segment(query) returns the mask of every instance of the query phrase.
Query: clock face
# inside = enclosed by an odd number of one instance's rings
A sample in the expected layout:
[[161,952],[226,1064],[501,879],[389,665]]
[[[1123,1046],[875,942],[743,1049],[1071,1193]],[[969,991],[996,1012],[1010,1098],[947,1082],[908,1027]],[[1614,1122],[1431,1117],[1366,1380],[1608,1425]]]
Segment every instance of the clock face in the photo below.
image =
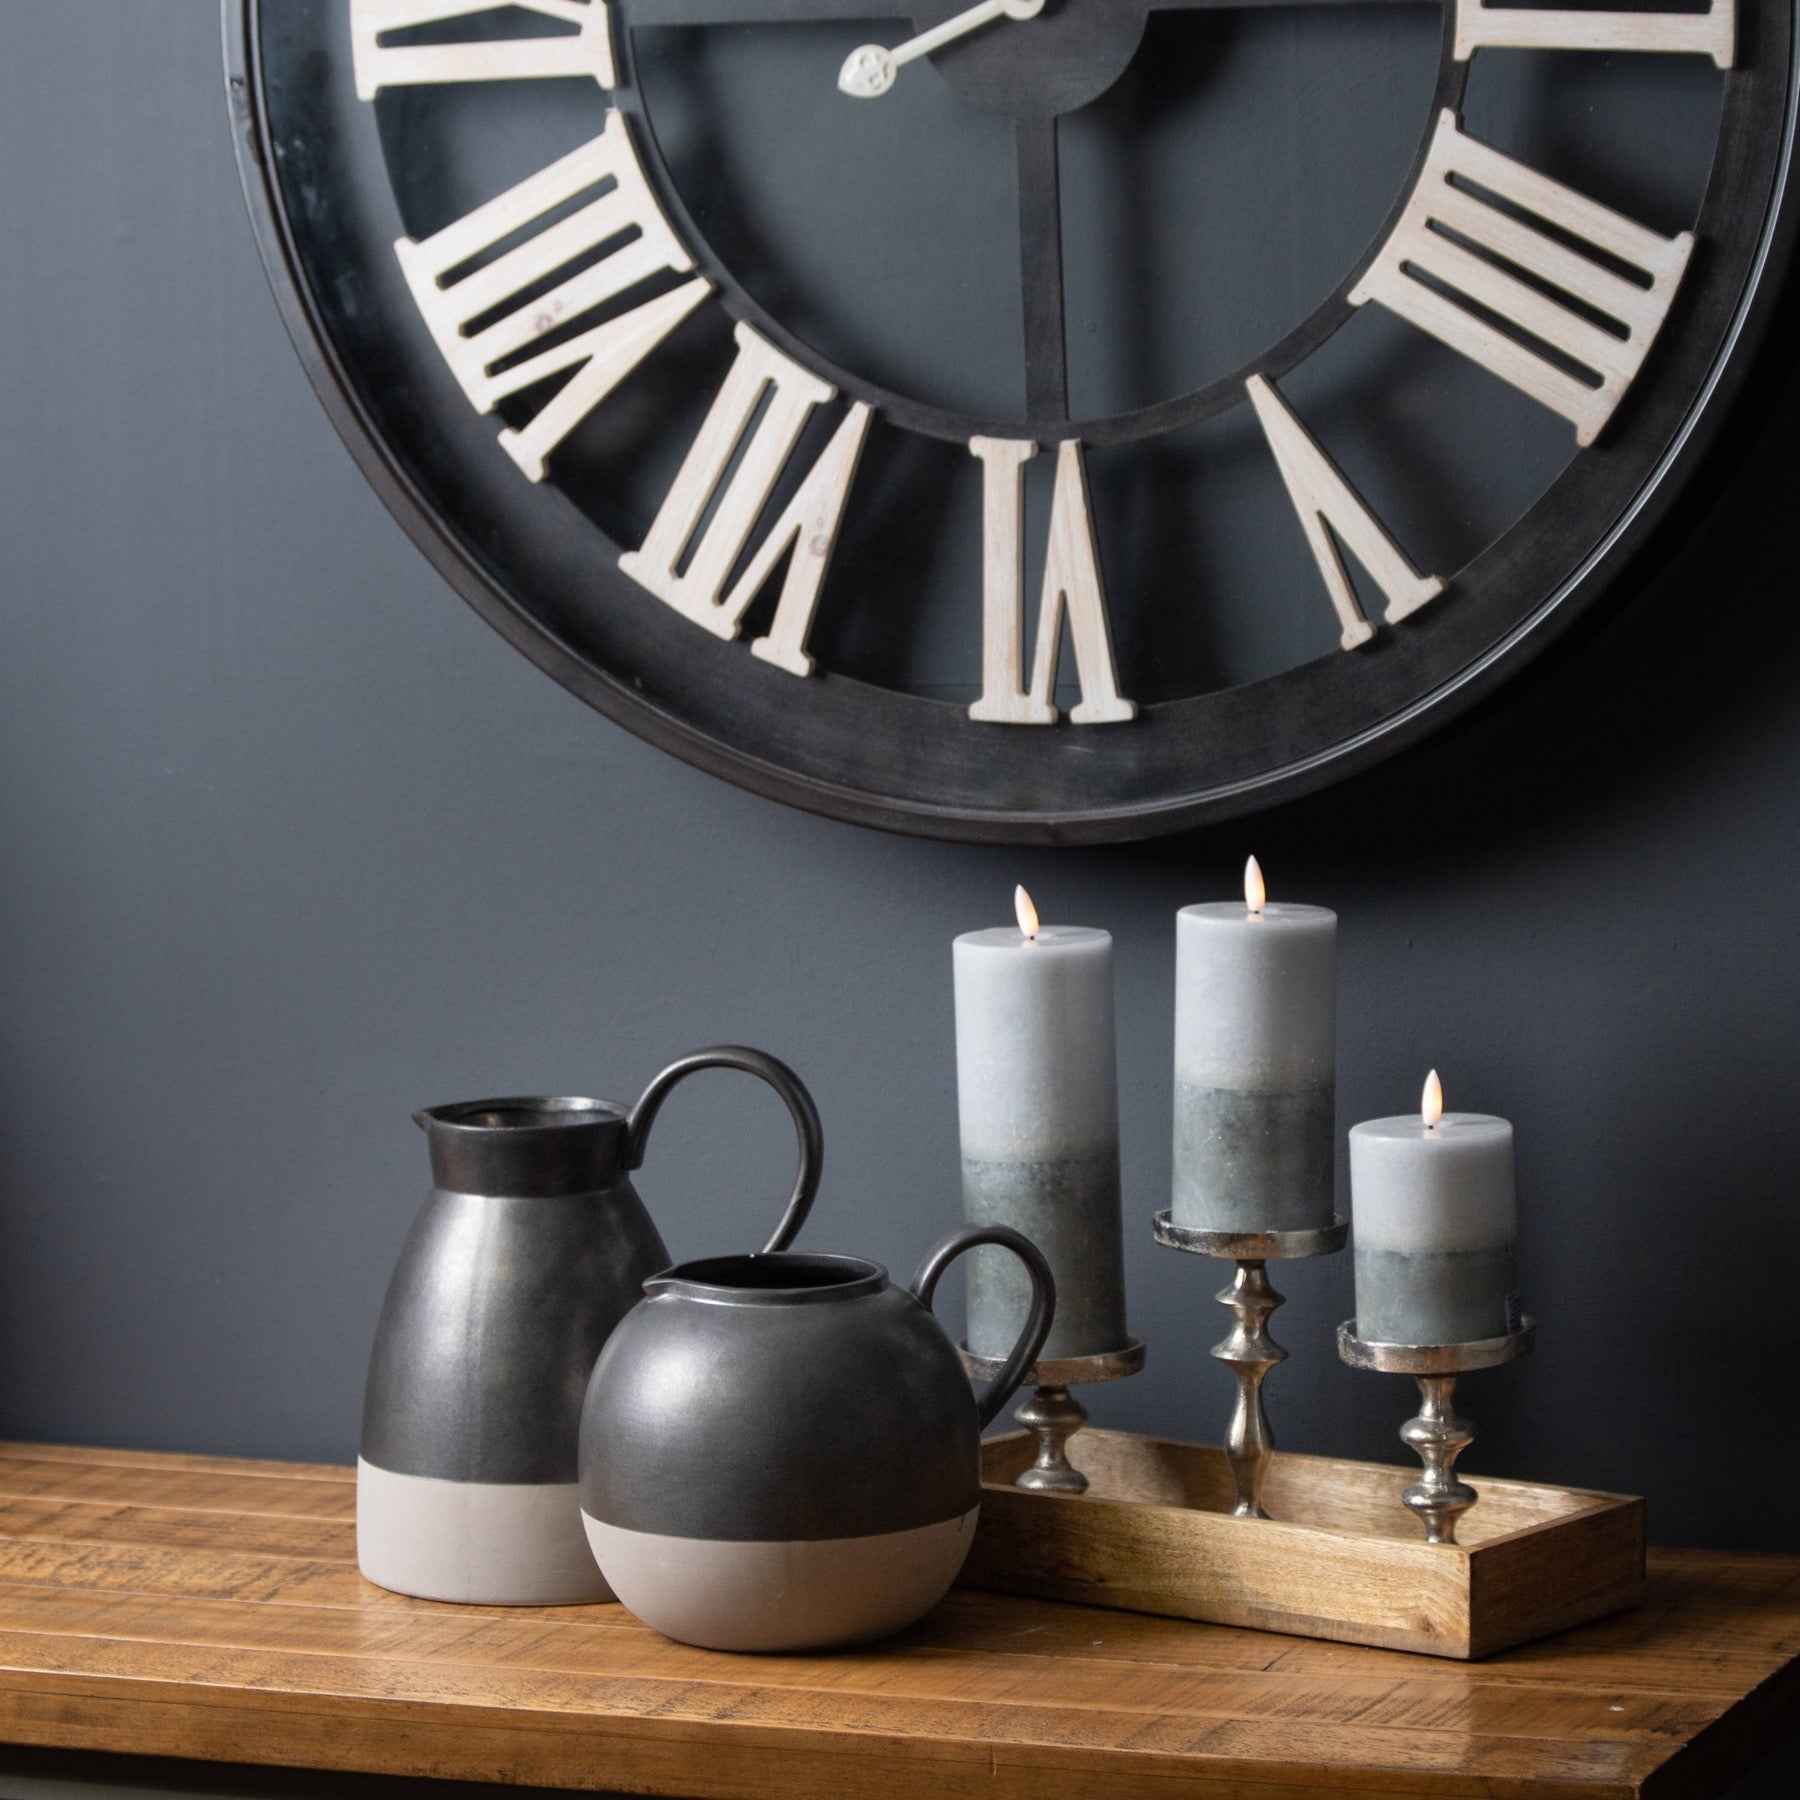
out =
[[1097,841],[1186,827],[1317,787],[1405,743],[1501,681],[1598,592],[1686,481],[1756,339],[1788,232],[1783,192],[1796,99],[1788,0],[1716,0],[1684,11],[1394,0],[648,0],[226,0],[227,48],[244,182],[279,299],[320,393],[368,476],[440,569],[520,650],[605,713],[701,767],[792,804],[901,831],[997,842]]

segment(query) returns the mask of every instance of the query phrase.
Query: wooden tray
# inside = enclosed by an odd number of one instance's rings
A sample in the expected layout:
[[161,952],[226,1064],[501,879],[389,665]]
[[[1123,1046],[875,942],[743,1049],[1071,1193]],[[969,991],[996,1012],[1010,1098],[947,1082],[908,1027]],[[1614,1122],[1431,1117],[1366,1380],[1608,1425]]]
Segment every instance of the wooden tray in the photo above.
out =
[[964,1585],[1465,1659],[1475,1658],[1606,1615],[1638,1601],[1645,1578],[1645,1504],[1636,1498],[1471,1475],[1481,1500],[1459,1522],[1457,1546],[1429,1546],[1399,1496],[1417,1470],[1278,1452],[1263,1486],[1269,1521],[1234,1518],[1232,1474],[1221,1449],[1089,1428],[1070,1440],[1069,1459],[1090,1478],[1088,1494],[1071,1497],[1028,1493],[1010,1484],[1032,1459],[1034,1443],[1023,1431],[988,1440],[983,1447],[983,1505],[975,1542],[960,1579]]

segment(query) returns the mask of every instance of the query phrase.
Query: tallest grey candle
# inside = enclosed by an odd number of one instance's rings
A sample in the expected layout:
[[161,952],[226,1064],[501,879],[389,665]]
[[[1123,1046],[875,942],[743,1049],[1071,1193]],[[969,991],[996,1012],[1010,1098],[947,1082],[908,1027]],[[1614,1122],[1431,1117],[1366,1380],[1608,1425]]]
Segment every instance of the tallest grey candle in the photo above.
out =
[[1172,1221],[1179,1226],[1240,1234],[1315,1230],[1333,1219],[1335,1068],[1335,913],[1324,907],[1268,903],[1254,857],[1246,869],[1246,901],[1189,906],[1178,913],[1177,937]]
[[[1126,1346],[1111,935],[1103,930],[1039,925],[1022,888],[1019,892],[1020,927],[964,933],[954,943],[958,1088],[965,1212],[970,1223],[1010,1225],[1030,1238],[1049,1260],[1056,1284],[1055,1318],[1041,1356],[1056,1359],[1111,1353]],[[1003,1358],[1019,1336],[1030,1300],[1030,1284],[1019,1261],[1003,1251],[984,1247],[969,1258],[967,1344],[973,1354]]]

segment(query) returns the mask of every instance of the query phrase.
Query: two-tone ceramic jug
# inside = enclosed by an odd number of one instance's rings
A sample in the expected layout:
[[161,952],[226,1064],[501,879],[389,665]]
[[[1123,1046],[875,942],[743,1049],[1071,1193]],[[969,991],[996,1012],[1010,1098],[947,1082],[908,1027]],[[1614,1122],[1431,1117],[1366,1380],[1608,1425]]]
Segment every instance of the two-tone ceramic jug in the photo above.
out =
[[787,1066],[753,1049],[731,1046],[693,1052],[659,1073],[635,1106],[581,1098],[493,1099],[432,1108],[414,1116],[427,1134],[434,1185],[406,1240],[382,1308],[365,1395],[357,1494],[358,1559],[364,1576],[385,1587],[432,1599],[499,1604],[577,1603],[611,1598],[584,1539],[577,1488],[577,1431],[588,1376],[611,1331],[670,1258],[628,1175],[642,1163],[649,1127],[670,1090],[685,1077],[705,1068],[736,1068],[768,1081],[788,1105],[800,1138],[800,1175],[767,1251],[783,1250],[801,1226],[817,1189],[823,1153],[818,1114],[804,1086]]
[[[742,1651],[815,1649],[872,1640],[904,1627],[933,1607],[956,1578],[972,1540],[980,1503],[979,1438],[1036,1359],[1054,1316],[1054,1283],[1048,1263],[1030,1240],[1002,1225],[956,1230],[931,1250],[909,1290],[894,1286],[880,1265],[839,1255],[767,1254],[690,1262],[654,1277],[601,1353],[589,1384],[581,1431],[581,1506],[594,1555],[614,1593],[637,1616],[672,1638],[711,1648]],[[1033,1287],[1025,1328],[1000,1374],[975,1397],[957,1351],[929,1308],[941,1272],[965,1249],[1002,1244],[1027,1264]]]

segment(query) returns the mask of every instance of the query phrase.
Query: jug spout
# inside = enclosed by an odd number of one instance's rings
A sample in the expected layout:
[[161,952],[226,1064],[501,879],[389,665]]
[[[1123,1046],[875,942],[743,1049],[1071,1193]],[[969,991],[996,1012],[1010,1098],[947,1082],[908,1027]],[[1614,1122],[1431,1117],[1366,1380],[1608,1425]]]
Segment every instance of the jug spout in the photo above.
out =
[[591,1192],[613,1186],[623,1176],[627,1109],[612,1101],[564,1096],[493,1098],[423,1109],[412,1116],[426,1133],[435,1187],[453,1192],[495,1196],[546,1197]]

